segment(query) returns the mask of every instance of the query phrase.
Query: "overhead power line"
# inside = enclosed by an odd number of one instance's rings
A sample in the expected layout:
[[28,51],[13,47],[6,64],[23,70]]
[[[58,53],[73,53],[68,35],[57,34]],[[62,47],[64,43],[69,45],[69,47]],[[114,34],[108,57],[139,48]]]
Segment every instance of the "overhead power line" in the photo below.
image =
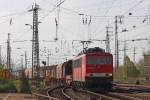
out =
[[[97,15],[93,15],[85,13],[82,13],[82,12],[71,9],[70,8],[60,7],[62,9],[68,11],[72,13],[75,13],[79,15],[83,15],[90,16],[94,18],[95,17],[100,18],[104,18],[109,17],[107,18],[111,17],[111,18],[115,16],[106,16],[106,14],[102,16]],[[126,11],[125,12],[123,15],[130,11],[136,7],[145,0],[142,0],[128,10]],[[57,7],[58,6],[52,3],[48,0],[44,0],[46,1],[51,5],[55,7],[54,9],[50,10],[50,12],[53,12]],[[141,17],[145,17],[143,16],[127,16],[130,17],[137,17],[135,18]],[[111,7],[108,9],[109,10],[105,12],[107,13],[111,8]],[[116,0],[113,0],[115,1],[111,4],[114,4]],[[48,16],[47,14],[46,16]],[[64,0],[64,1],[65,1],[66,0]],[[62,2],[63,2],[63,1],[62,0]],[[132,9],[131,10],[131,8],[132,8]]]
[[3,18],[8,17],[12,16],[10,17],[17,15],[21,15],[27,13],[27,9],[32,5],[30,3],[30,5],[26,7],[23,11],[19,12],[12,13],[1,16],[0,15],[0,19]]
[[134,9],[139,5],[144,2],[144,0],[140,0],[140,1],[130,8],[125,12],[121,15],[123,15],[127,14],[129,12]]
[[49,10],[49,13],[42,17],[40,20],[44,20],[48,15],[49,17],[49,14],[56,10],[56,8],[60,7],[60,5],[61,5],[67,0],[64,0],[58,4],[56,5],[52,4],[47,0],[46,1],[48,2],[55,7],[51,10]]
[[[144,2],[144,0],[140,0],[140,1],[130,8],[122,14],[122,16],[131,11],[134,9],[143,2]],[[146,16],[127,16],[130,17],[134,17],[139,18],[144,17]],[[101,30],[100,28],[100,31],[104,30],[104,26]],[[98,30],[96,28],[96,31],[95,29],[93,33],[94,33]],[[114,22],[109,23],[112,24]],[[98,28],[99,28],[99,27],[98,26]]]
[[27,11],[22,11],[24,12],[18,12],[5,15],[1,16],[0,15],[0,19],[5,17],[16,16],[14,15],[19,15],[27,13]]
[[109,14],[109,12],[113,6],[114,4],[117,0],[113,0],[110,7],[106,10],[105,14],[106,16],[108,12]]

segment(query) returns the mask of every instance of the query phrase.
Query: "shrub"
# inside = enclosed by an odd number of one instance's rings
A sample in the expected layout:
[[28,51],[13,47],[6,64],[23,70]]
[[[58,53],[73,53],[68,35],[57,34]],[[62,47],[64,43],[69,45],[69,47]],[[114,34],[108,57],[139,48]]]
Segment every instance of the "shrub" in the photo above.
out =
[[17,90],[14,84],[10,82],[4,84],[0,84],[0,92],[17,92]]
[[23,93],[31,93],[31,92],[30,88],[26,87],[21,87],[21,88],[20,92]]

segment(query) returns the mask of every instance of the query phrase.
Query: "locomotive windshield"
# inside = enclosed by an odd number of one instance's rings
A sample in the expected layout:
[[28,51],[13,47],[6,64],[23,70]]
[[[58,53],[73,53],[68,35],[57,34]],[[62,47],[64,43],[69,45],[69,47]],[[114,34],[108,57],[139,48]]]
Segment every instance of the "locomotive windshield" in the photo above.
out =
[[87,57],[87,64],[92,65],[105,64],[112,64],[112,58],[109,56],[91,56]]

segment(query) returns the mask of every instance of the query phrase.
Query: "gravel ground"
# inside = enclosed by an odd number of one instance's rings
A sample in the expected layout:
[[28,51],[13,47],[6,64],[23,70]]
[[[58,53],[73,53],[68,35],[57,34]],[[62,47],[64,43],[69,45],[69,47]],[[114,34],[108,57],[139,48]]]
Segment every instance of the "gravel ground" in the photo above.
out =
[[[98,100],[98,98],[94,96],[91,96],[90,94],[87,93],[84,93],[84,92],[74,91],[74,90],[72,90],[71,88],[67,89],[66,92],[67,94],[70,95],[73,99],[75,99],[75,100],[93,100],[94,99],[94,100]],[[94,98],[95,98],[95,99]]]
[[0,100],[37,100],[36,97],[30,94],[26,94],[14,93],[0,93]]

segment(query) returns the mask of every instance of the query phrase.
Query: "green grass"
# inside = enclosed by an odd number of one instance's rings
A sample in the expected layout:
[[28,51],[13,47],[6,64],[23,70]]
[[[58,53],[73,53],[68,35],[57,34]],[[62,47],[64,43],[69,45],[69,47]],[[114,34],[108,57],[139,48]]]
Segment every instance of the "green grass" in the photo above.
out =
[[12,91],[12,90],[16,92],[17,91],[16,87],[13,82],[9,82],[1,84],[0,85],[0,92],[8,92]]

